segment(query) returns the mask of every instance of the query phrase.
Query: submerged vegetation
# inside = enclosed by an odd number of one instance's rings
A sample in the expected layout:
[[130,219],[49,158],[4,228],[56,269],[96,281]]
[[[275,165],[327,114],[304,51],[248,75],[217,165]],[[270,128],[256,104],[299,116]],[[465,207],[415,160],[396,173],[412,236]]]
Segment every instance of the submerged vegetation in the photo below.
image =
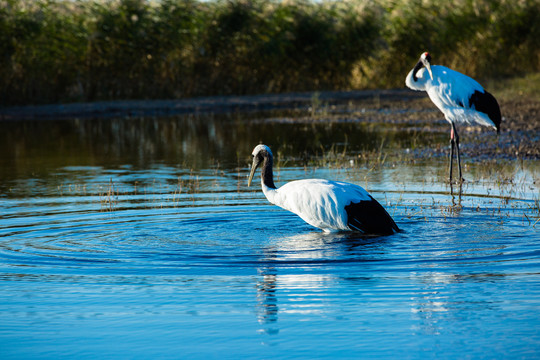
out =
[[497,78],[540,71],[540,0],[456,0],[441,3],[435,0],[399,0],[327,2],[256,0],[206,1],[184,0],[0,0],[0,105],[123,99],[174,98],[205,95],[247,94],[290,91],[401,87],[405,75],[422,51],[430,50],[437,61],[478,78]]
[[[317,161],[338,171],[340,179],[357,183],[376,194],[393,216],[399,215],[402,220],[429,221],[438,217],[454,217],[463,212],[482,215],[489,219],[494,219],[501,224],[511,218],[520,218],[523,225],[537,227],[540,221],[540,200],[538,190],[538,167],[518,162],[492,162],[474,165],[466,183],[452,192],[449,184],[441,185],[446,177],[446,173],[430,170],[429,166],[419,165],[424,173],[423,180],[410,181],[409,176],[419,174],[409,174],[401,168],[400,175],[392,175],[389,169],[396,166],[395,159],[390,159],[391,165],[380,161],[374,153],[362,162],[353,161],[354,158],[339,155],[330,163],[327,159],[336,156],[334,148],[313,161],[314,168],[305,168],[305,177],[318,176]],[[203,176],[196,175],[197,171],[185,169],[176,181],[150,178],[143,182],[116,182],[111,179],[108,183],[84,189],[84,195],[98,191],[101,211],[115,211],[140,207],[158,209],[217,206],[224,204],[227,198],[233,198],[240,203],[251,202],[249,192],[260,192],[260,187],[248,191],[246,185],[248,168],[239,168],[235,170],[223,171],[216,165],[213,173],[208,173]],[[282,153],[278,159],[280,163],[276,169],[278,183],[286,180],[281,179],[281,172],[302,174],[301,167],[295,167],[299,161],[290,155]],[[380,181],[380,177],[383,172],[387,173],[395,188],[382,193],[375,188]],[[63,185],[60,196],[79,196],[83,193],[81,185]],[[225,184],[225,177],[233,178],[237,183],[236,187]],[[289,164],[288,168],[282,164]]]

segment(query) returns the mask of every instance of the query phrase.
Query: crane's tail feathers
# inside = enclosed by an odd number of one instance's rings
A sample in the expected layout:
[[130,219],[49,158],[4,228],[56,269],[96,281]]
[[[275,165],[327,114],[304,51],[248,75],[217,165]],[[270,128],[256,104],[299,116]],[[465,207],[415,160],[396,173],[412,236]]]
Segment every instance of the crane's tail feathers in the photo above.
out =
[[365,233],[364,232],[361,227],[362,227],[362,223],[357,220],[358,219],[354,219],[352,220],[358,224],[358,226],[354,224],[351,222],[348,223],[348,226],[353,230],[359,231],[363,233]]
[[363,201],[356,203],[353,202],[345,207],[348,216],[347,225],[353,230],[358,230],[368,234],[389,235],[399,231],[399,228],[391,217],[382,206],[375,199],[371,198],[371,200]]
[[500,133],[500,126],[502,118],[500,108],[498,103],[494,96],[488,92],[484,90],[483,92],[477,90],[469,97],[469,107],[474,109],[487,115],[493,124],[498,133]]

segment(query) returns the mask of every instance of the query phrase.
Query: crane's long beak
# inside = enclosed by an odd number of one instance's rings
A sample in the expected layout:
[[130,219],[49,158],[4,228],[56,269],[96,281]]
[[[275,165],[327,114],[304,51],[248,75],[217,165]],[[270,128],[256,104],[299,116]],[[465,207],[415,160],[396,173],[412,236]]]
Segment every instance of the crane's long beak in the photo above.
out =
[[254,157],[253,162],[251,168],[251,169],[248,180],[248,188],[251,184],[252,180],[254,176],[254,174],[259,164],[259,162],[257,159],[257,157]]
[[430,76],[431,80],[433,80],[433,76],[431,68],[430,63],[426,61],[425,64],[424,64],[427,69],[428,72]]

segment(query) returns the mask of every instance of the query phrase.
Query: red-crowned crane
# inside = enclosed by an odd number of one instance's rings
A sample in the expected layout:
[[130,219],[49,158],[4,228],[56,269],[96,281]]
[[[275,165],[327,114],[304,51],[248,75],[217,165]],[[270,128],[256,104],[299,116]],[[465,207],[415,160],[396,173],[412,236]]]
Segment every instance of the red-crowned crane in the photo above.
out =
[[296,214],[309,224],[326,232],[345,231],[359,231],[365,234],[384,235],[390,235],[400,230],[384,208],[363,188],[354,184],[318,179],[306,179],[289,182],[278,188],[274,185],[273,176],[273,156],[270,148],[265,145],[258,145],[252,150],[253,161],[248,181],[250,187],[256,169],[261,165],[261,180],[262,190],[269,202]]
[[474,125],[490,126],[500,132],[501,112],[497,100],[475,80],[461,73],[440,65],[431,65],[431,55],[426,51],[421,56],[414,68],[408,73],[405,82],[408,87],[414,90],[427,92],[429,97],[444,115],[446,120],[451,123],[450,146],[450,166],[449,171],[450,183],[452,179],[452,166],[454,155],[454,147],[456,151],[459,169],[459,184],[463,181],[461,169],[459,146],[459,138],[456,127],[456,123]]

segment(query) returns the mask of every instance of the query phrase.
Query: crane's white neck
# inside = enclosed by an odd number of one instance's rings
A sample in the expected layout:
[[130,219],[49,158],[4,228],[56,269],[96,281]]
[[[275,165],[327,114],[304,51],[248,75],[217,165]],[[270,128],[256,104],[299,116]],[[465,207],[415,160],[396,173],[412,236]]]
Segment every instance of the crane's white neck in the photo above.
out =
[[273,188],[270,187],[265,184],[263,180],[261,180],[262,190],[265,196],[270,203],[275,204],[276,204],[276,196],[278,191],[275,187]]

